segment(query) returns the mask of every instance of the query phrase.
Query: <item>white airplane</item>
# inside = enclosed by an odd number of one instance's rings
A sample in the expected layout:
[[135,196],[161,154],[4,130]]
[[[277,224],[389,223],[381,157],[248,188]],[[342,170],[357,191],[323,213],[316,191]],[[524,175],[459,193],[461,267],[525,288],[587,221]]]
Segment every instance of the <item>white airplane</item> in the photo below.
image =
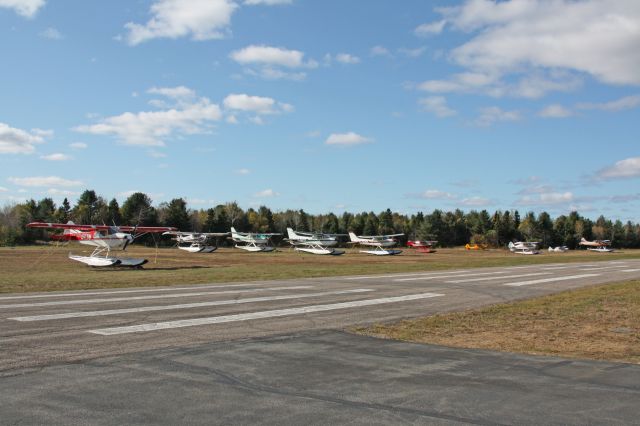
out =
[[610,240],[600,240],[588,241],[583,237],[579,243],[579,245],[587,247],[587,250],[598,252],[613,252],[614,250],[610,248],[611,242]]
[[291,228],[287,228],[288,237],[286,240],[293,246],[295,250],[313,254],[326,255],[339,255],[344,254],[344,251],[333,248],[338,242],[337,237],[345,234],[331,234],[317,233],[299,232],[295,231]]
[[561,253],[566,252],[570,249],[566,246],[560,246],[554,247],[556,248],[550,246],[548,249],[549,252],[557,252]]
[[270,245],[272,236],[282,235],[278,233],[248,233],[236,231],[234,227],[231,227],[231,238],[234,242],[236,248],[242,249],[251,252],[269,252],[275,250],[275,247]]
[[77,225],[70,221],[66,224],[56,223],[33,222],[25,225],[30,228],[51,229],[63,229],[63,234],[51,235],[51,239],[59,241],[77,241],[81,244],[96,247],[89,256],[80,256],[69,253],[69,258],[94,267],[117,266],[139,267],[146,263],[148,259],[134,258],[119,258],[110,256],[110,251],[119,249],[126,250],[127,246],[137,238],[148,233],[157,233],[176,230],[176,228],[170,227],[120,226],[94,225]]
[[173,237],[172,239],[177,242],[177,248],[192,253],[211,253],[217,249],[217,245],[208,245],[207,241],[213,237],[219,237],[228,236],[229,232],[221,233],[203,233],[193,232],[171,231],[167,231],[161,235],[169,235]]
[[362,250],[359,252],[376,255],[395,255],[401,253],[403,250],[394,250],[388,248],[395,246],[398,242],[392,237],[403,236],[403,233],[386,235],[372,236],[357,236],[354,232],[349,232],[349,236],[352,244],[356,244],[368,247],[374,247],[374,250]]
[[523,242],[520,241],[516,242],[510,242],[508,246],[509,250],[513,253],[529,255],[539,254],[538,247],[539,242]]

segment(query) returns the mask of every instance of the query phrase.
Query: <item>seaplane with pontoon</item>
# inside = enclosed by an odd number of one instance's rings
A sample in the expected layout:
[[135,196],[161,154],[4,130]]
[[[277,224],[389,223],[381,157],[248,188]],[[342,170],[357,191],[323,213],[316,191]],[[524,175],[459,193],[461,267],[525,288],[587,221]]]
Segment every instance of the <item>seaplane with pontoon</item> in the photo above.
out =
[[28,228],[64,230],[62,234],[51,234],[51,239],[57,241],[77,241],[81,244],[94,247],[93,252],[88,256],[84,256],[69,254],[69,259],[80,262],[93,267],[124,266],[131,267],[141,267],[149,260],[141,258],[127,258],[110,256],[112,250],[123,250],[136,239],[144,235],[178,230],[173,227],[124,226],[92,225],[78,225],[71,221],[65,224],[57,223],[33,222],[26,225]]
[[298,231],[295,231],[291,228],[287,228],[288,238],[284,239],[287,241],[293,246],[295,250],[308,253],[322,255],[340,255],[345,253],[344,250],[339,250],[334,248],[338,243],[338,237],[347,234],[336,234],[314,233]]
[[214,233],[195,232],[177,231],[168,231],[161,234],[172,236],[172,238],[176,243],[178,249],[186,251],[190,253],[211,253],[217,249],[217,245],[208,244],[212,239],[218,237],[226,237],[230,235],[230,232]]
[[508,245],[509,250],[513,253],[521,254],[526,255],[534,255],[540,253],[538,249],[539,242],[526,242],[519,241],[515,242],[510,242]]
[[236,231],[234,227],[231,227],[231,238],[235,244],[234,247],[251,252],[270,252],[276,249],[271,243],[271,237],[282,235],[279,233],[256,233],[240,232]]
[[437,244],[438,241],[422,240],[407,240],[407,246],[416,250],[421,253],[433,253],[436,251],[433,247]]
[[589,241],[582,237],[579,245],[587,248],[587,250],[597,252],[606,253],[615,251],[611,247],[611,240],[599,240]]
[[374,249],[368,250],[359,250],[363,253],[381,256],[386,255],[394,255],[399,254],[403,251],[401,250],[390,249],[397,244],[397,240],[393,237],[405,236],[403,233],[395,234],[372,236],[357,236],[354,232],[349,232],[350,242],[348,243],[359,245],[366,247],[371,247]]
[[551,253],[563,253],[569,251],[569,248],[566,246],[559,246],[555,247],[549,246],[548,248],[548,252]]

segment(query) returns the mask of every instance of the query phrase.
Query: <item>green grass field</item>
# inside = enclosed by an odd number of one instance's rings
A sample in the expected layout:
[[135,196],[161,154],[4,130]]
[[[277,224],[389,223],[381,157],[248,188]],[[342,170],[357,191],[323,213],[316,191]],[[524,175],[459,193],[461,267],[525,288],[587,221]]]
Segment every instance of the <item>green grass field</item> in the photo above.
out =
[[[127,249],[126,257],[146,257],[150,261],[141,271],[117,268],[94,269],[66,258],[69,252],[89,254],[83,247],[75,244],[68,246],[37,246],[10,248],[0,248],[0,292],[27,292],[141,286],[179,285],[203,283],[263,280],[330,276],[442,270],[456,268],[504,266],[547,263],[597,261],[617,259],[640,258],[640,250],[628,250],[606,254],[581,251],[553,254],[545,253],[535,256],[525,256],[513,254],[505,250],[469,251],[462,249],[439,249],[435,254],[421,254],[406,248],[401,255],[381,257],[362,254],[350,249],[343,256],[321,256],[302,253],[286,249],[271,253],[249,253],[238,249],[224,248],[209,254],[193,254],[175,249],[166,248],[157,250],[133,245]],[[122,251],[114,254],[123,255]]]

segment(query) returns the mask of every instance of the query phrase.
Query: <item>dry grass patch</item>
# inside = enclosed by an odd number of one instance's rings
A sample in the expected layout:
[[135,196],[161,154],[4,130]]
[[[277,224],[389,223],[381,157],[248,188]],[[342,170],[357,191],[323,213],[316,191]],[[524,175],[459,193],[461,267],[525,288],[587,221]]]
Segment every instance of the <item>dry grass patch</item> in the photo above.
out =
[[457,347],[487,349],[501,351],[551,355],[557,356],[640,363],[640,279],[627,282],[591,287],[528,300],[457,313],[452,313],[389,324],[354,329],[358,333],[400,340]]

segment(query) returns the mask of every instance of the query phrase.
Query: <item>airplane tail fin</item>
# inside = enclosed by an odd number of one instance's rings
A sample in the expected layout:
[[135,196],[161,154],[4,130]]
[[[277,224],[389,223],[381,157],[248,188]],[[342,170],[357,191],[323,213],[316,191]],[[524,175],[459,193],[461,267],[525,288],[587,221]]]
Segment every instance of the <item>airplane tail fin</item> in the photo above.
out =
[[349,232],[349,235],[351,242],[356,242],[360,240],[356,235],[355,233],[351,232]]
[[293,229],[288,227],[287,229],[288,237],[291,240],[296,240],[298,236]]

